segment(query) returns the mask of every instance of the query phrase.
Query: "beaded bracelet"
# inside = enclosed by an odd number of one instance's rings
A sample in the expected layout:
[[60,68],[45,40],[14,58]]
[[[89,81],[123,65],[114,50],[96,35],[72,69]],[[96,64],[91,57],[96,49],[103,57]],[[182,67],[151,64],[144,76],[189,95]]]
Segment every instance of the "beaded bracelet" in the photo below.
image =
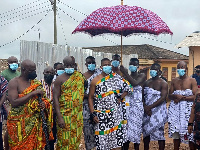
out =
[[188,123],[188,126],[193,126],[193,123]]

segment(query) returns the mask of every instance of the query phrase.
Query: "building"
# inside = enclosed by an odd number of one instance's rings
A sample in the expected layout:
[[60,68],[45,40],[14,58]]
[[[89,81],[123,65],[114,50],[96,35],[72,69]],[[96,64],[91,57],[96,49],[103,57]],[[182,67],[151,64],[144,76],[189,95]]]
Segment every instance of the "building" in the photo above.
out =
[[200,65],[200,58],[199,60],[200,56],[200,31],[197,31],[191,34],[192,35],[186,36],[186,37],[182,42],[175,46],[178,48],[185,47],[189,47],[189,60],[188,75],[191,76],[194,72],[194,67],[198,65]]
[[[140,71],[146,73],[148,80],[150,77],[149,73],[150,67],[153,63],[159,63],[163,72],[163,76],[170,82],[171,80],[177,76],[176,70],[177,64],[178,62],[182,60],[188,62],[189,57],[185,55],[172,51],[158,47],[146,44],[142,45],[124,45],[123,48],[123,54],[128,55],[133,54],[137,54],[140,62]],[[101,47],[87,47],[87,49],[90,49],[96,52],[115,53],[120,54],[120,46],[105,46]],[[127,67],[129,66],[124,66]]]
[[4,70],[8,68],[7,59],[0,59],[0,73]]

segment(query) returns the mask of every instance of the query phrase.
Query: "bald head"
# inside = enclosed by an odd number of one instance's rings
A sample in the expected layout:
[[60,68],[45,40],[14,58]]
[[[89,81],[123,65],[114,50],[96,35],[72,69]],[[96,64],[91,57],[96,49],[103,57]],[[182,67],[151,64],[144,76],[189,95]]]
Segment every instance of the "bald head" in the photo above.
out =
[[75,58],[72,56],[67,56],[63,59],[64,67],[67,68],[74,68],[75,66]]
[[31,71],[35,71],[36,70],[36,66],[34,62],[28,59],[27,59],[23,61],[22,60],[21,67],[21,72],[23,73],[25,70],[31,72]]
[[178,69],[187,69],[187,63],[184,61],[180,61],[179,63],[178,61],[177,68]]

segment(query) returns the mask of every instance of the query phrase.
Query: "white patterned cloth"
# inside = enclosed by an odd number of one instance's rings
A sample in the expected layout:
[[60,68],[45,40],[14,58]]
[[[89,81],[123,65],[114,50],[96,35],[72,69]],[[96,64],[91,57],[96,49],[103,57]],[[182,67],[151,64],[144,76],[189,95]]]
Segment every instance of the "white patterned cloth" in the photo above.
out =
[[132,93],[125,97],[127,105],[128,103],[129,105],[130,106],[126,106],[127,118],[128,123],[127,130],[128,130],[127,135],[128,140],[134,143],[138,143],[139,145],[141,138],[142,130],[142,126],[144,111],[142,99],[142,87],[140,86],[135,86],[137,87],[133,87],[133,93]]
[[[165,140],[164,133],[164,126],[167,121],[167,111],[166,102],[164,101],[163,103],[156,107],[152,109],[151,108],[152,113],[151,117],[144,113],[143,124],[143,138],[150,136],[150,140],[152,141]],[[147,106],[151,105],[158,100],[161,96],[161,92],[151,88],[147,87],[145,87],[144,90],[144,99],[145,103]]]
[[[176,132],[178,132],[180,136],[181,142],[188,144],[187,143],[189,142],[184,140],[184,135],[188,135],[188,140],[193,142],[193,134],[188,134],[188,129],[187,131],[188,123],[190,117],[191,111],[191,110],[193,103],[194,102],[184,101],[180,101],[179,103],[175,103],[173,102],[175,101],[171,100],[168,110],[168,114],[169,132],[169,137],[172,138],[172,134]],[[176,95],[189,96],[193,95],[193,94],[192,90],[188,89],[184,90],[177,90],[172,93],[172,94]]]
[[[94,126],[95,125],[91,124],[90,119],[90,113],[88,103],[88,99],[84,99],[83,106],[83,124],[84,124],[83,128],[85,144],[86,150],[89,150],[95,147],[96,146],[95,139],[94,130]],[[89,94],[89,90],[91,82],[97,75],[101,74],[101,69],[96,69],[94,73],[91,77],[87,79],[88,84],[87,91],[86,89],[85,94]]]

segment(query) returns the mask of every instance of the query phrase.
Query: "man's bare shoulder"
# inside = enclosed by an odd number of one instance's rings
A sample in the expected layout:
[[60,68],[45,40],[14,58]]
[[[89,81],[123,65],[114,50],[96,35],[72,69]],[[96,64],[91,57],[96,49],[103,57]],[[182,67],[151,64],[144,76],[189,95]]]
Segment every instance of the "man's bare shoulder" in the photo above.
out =
[[14,84],[18,83],[19,79],[19,77],[16,77],[12,79],[9,81],[9,84]]
[[96,85],[97,82],[102,79],[102,75],[101,74],[97,76],[92,80],[91,84],[93,85]]

